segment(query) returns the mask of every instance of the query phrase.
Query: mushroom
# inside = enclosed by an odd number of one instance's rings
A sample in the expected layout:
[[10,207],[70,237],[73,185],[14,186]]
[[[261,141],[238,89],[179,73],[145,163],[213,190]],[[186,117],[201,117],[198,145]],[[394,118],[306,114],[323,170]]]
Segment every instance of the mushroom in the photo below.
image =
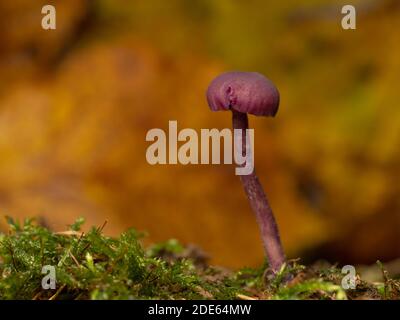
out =
[[[248,118],[247,113],[259,116],[275,116],[278,110],[279,102],[279,92],[272,82],[259,73],[251,72],[227,72],[216,77],[210,84],[207,90],[207,98],[208,104],[212,111],[232,110],[233,129],[241,129],[242,137],[242,156],[246,156],[246,129],[248,129]],[[254,211],[261,233],[263,244],[269,263],[271,270],[275,273],[280,270],[285,261],[285,257],[276,222],[273,213],[261,184],[256,174],[254,168],[250,174],[240,176],[241,181],[252,209]],[[251,146],[247,146],[247,152],[249,152]]]

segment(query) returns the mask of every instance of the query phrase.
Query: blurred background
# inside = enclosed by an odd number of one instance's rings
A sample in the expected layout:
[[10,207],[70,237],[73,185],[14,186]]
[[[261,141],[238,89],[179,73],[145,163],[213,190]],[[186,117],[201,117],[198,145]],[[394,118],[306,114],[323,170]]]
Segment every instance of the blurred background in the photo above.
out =
[[[235,268],[260,265],[263,259],[263,252],[256,222],[232,165],[149,165],[144,154],[151,143],[145,141],[146,132],[153,128],[168,129],[168,120],[178,120],[178,128],[231,128],[231,115],[223,112],[212,113],[206,104],[205,91],[210,81],[219,73],[231,70],[257,71],[266,75],[277,85],[281,94],[281,106],[276,118],[250,117],[250,124],[255,130],[255,164],[277,218],[284,246],[290,258],[301,256],[306,263],[322,258],[345,264],[373,263],[378,259],[390,261],[400,257],[400,2],[396,0],[352,0],[357,9],[357,30],[342,30],[340,8],[349,1],[298,0],[278,1],[248,0],[150,0],[146,1],[100,0],[37,1],[15,0],[0,2],[0,213],[20,219],[36,216],[40,222],[55,230],[63,230],[78,217],[85,217],[89,226],[106,224],[105,233],[114,236],[130,227],[149,232],[147,243],[175,238],[183,242],[196,244],[209,254],[212,263]],[[41,29],[41,7],[50,1],[57,9],[57,30]],[[0,229],[5,230],[5,221],[2,217]]]

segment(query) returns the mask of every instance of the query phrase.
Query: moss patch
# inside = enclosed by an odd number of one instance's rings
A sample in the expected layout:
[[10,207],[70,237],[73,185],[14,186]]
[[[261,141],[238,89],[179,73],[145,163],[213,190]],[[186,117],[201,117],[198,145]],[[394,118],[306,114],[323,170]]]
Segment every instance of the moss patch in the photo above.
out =
[[[79,219],[64,232],[56,233],[37,224],[32,220],[26,220],[22,225],[7,217],[9,228],[8,234],[0,234],[0,299],[199,299],[400,299],[400,281],[391,279],[382,266],[383,283],[368,283],[357,277],[357,289],[344,291],[340,285],[343,275],[337,267],[330,265],[305,267],[294,261],[290,261],[275,278],[270,277],[266,264],[257,269],[245,268],[235,272],[222,268],[208,265],[206,257],[198,248],[184,246],[174,239],[144,249],[140,241],[143,235],[132,228],[117,238],[106,237],[102,232],[103,227],[96,227],[85,233],[80,231],[84,219]],[[42,289],[42,268],[46,265],[54,266],[56,273],[56,289]]]

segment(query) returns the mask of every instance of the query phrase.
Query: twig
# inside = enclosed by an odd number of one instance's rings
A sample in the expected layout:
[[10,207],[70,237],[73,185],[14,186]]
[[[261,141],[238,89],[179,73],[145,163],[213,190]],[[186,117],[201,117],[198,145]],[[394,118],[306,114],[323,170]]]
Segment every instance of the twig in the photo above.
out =
[[61,286],[54,295],[49,298],[48,300],[55,300],[57,297],[66,286],[66,284],[65,284]]
[[69,253],[72,259],[79,268],[81,266],[78,261],[72,253],[70,250]]
[[259,300],[256,298],[245,295],[241,294],[237,294],[236,297],[242,300]]
[[82,236],[83,231],[82,233],[77,231],[72,230],[68,230],[66,231],[55,232],[56,235],[73,236]]
[[40,291],[31,299],[33,300],[37,300],[39,298],[42,293],[42,291]]

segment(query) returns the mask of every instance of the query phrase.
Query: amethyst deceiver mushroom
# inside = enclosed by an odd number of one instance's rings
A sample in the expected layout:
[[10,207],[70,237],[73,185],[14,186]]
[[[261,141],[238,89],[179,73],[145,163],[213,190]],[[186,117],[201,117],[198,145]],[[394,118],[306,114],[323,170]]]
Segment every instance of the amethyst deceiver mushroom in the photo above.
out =
[[[221,111],[232,110],[233,129],[242,129],[242,155],[246,156],[246,129],[248,129],[248,113],[258,116],[275,116],[278,110],[279,104],[279,92],[272,82],[259,73],[251,72],[227,72],[216,77],[210,84],[207,90],[207,101],[212,111]],[[285,261],[285,257],[276,222],[273,213],[261,184],[254,170],[248,175],[241,175],[240,178],[252,209],[255,213],[260,230],[264,247],[271,269],[275,272],[279,271]]]

